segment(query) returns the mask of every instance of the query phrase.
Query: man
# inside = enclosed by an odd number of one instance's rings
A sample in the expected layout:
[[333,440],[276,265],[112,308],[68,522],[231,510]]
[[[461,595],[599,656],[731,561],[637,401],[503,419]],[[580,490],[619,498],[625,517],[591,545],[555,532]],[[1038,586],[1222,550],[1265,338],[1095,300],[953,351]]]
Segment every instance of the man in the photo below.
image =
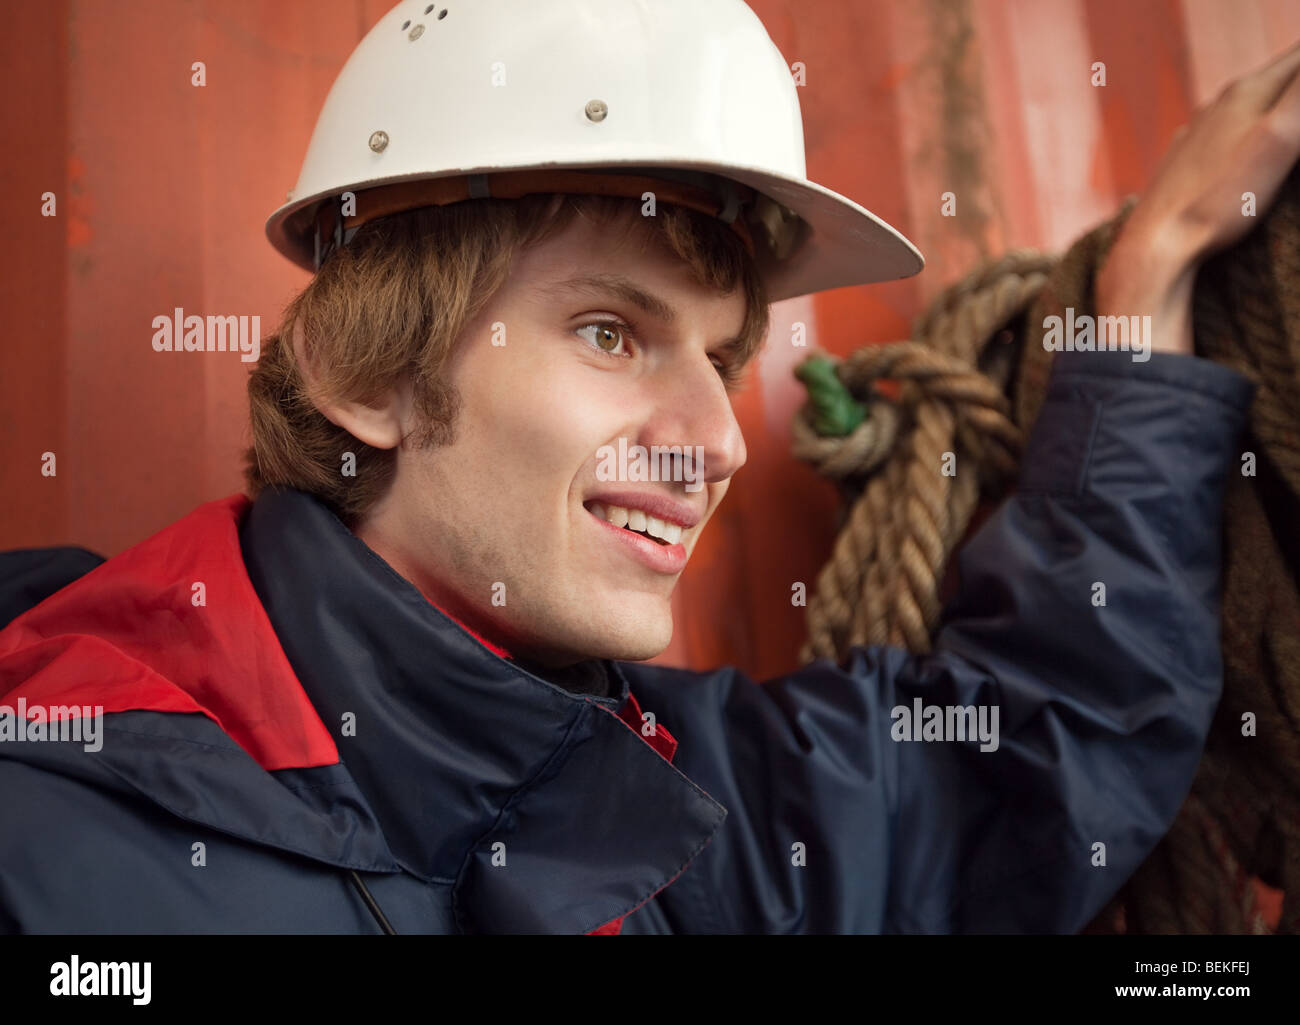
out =
[[[1240,375],[1191,357],[1188,303],[1195,266],[1248,230],[1226,198],[1246,187],[1235,161],[1255,143],[1248,181],[1266,203],[1300,148],[1294,50],[1199,116],[1130,221],[1099,285],[1104,312],[1154,317],[1151,359],[1120,352],[1063,352],[1024,463],[1019,489],[964,550],[961,588],[929,657],[876,646],[757,686],[729,668],[701,674],[639,664],[669,643],[671,589],[746,455],[729,393],[764,335],[768,300],[918,271],[911,244],[856,205],[805,181],[797,99],[784,62],[743,3],[660,3],[646,25],[635,3],[520,4],[484,1],[441,18],[434,5],[400,4],[360,44],[326,103],[295,195],[267,226],[274,243],[318,272],[267,346],[251,381],[250,493],[212,503],[60,589],[0,632],[0,693],[13,712],[0,751],[0,924],[25,932],[685,932],[1074,931],[1087,923],[1161,836],[1188,790],[1220,688],[1217,599],[1221,491],[1252,389]],[[671,480],[644,481],[610,469],[618,445],[670,451]],[[26,556],[25,593],[42,594],[68,581]],[[470,83],[500,62],[510,84],[495,93]]]

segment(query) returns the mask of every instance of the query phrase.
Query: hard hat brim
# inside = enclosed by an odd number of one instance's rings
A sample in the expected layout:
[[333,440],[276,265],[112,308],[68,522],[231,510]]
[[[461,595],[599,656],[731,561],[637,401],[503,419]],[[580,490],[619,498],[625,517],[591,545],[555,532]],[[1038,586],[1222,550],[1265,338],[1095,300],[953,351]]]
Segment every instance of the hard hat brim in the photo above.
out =
[[[925,268],[923,255],[904,235],[867,209],[819,184],[745,166],[686,160],[640,158],[626,161],[602,160],[585,164],[565,162],[564,168],[583,169],[657,168],[711,173],[747,185],[797,214],[801,222],[796,241],[787,259],[779,260],[760,248],[755,258],[772,302],[838,288],[895,280],[913,276]],[[319,205],[346,190],[338,190],[290,200],[266,221],[267,238],[278,251],[306,270],[315,269],[314,215]],[[519,164],[461,169],[451,173],[460,175],[555,169],[557,164]],[[357,192],[379,186],[444,176],[424,174],[381,178],[356,183],[347,190]]]

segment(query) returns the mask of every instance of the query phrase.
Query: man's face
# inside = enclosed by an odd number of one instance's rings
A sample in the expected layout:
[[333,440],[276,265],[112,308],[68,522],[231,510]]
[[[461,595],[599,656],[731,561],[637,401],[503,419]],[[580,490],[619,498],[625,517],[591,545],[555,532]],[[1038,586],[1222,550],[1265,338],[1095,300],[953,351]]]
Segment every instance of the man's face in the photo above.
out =
[[[436,604],[517,655],[558,666],[591,656],[639,661],[664,651],[672,636],[670,595],[700,535],[747,455],[720,368],[730,357],[724,344],[741,332],[746,306],[740,290],[726,297],[698,286],[672,252],[647,244],[634,223],[602,225],[579,216],[564,233],[518,255],[507,283],[458,340],[448,368],[462,403],[452,445],[434,448],[400,445],[394,486],[358,526],[357,534]],[[639,518],[643,511],[667,523],[668,541],[681,529],[675,544],[665,545],[623,527],[625,509],[632,527],[660,525]],[[630,480],[638,446],[653,455],[656,479]],[[636,289],[661,310],[644,310],[627,289]],[[670,446],[685,454],[664,459],[659,448]],[[619,444],[629,453],[620,475]]]

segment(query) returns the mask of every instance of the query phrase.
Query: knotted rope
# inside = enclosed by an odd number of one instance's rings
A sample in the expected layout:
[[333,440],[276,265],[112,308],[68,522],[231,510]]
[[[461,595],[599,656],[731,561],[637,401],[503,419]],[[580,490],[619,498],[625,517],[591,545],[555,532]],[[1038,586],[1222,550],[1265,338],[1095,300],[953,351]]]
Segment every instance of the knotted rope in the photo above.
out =
[[[851,645],[888,643],[925,653],[940,612],[939,590],[945,563],[965,532],[984,485],[1001,480],[1016,470],[1022,434],[1012,421],[1004,387],[1012,362],[1002,353],[985,353],[999,329],[1024,312],[1040,291],[1053,261],[1041,253],[1020,249],[975,272],[945,291],[914,325],[913,340],[859,349],[838,365],[816,356],[795,371],[809,386],[812,399],[793,420],[794,453],[855,497],[830,559],[820,573],[808,606],[809,640],[801,654],[805,662],[818,657],[842,658]],[[891,400],[876,389],[877,381],[899,381],[899,398]],[[838,421],[840,437],[818,433]],[[859,416],[844,414],[856,402]]]
[[[1196,279],[1194,319],[1197,354],[1243,372],[1259,384],[1243,446],[1243,472],[1229,474],[1225,504],[1223,618],[1224,693],[1190,795],[1170,831],[1089,931],[1180,932],[1300,932],[1300,603],[1300,545],[1293,527],[1300,519],[1300,207],[1299,166],[1258,228],[1242,242],[1208,262]],[[914,325],[914,341],[864,350],[822,371],[800,367],[813,399],[794,421],[795,452],[840,484],[849,500],[846,520],[808,606],[809,638],[802,658],[843,657],[852,644],[888,643],[924,653],[937,622],[941,570],[961,540],[979,496],[970,494],[975,480],[992,492],[1020,445],[1004,424],[1008,410],[971,377],[978,372],[1013,399],[1016,427],[1029,433],[1045,396],[1053,356],[1039,344],[1045,315],[1092,308],[1095,276],[1132,207],[1131,200],[1116,217],[1081,237],[1059,260],[1020,251],[972,274],[944,293]],[[861,408],[822,435],[814,430],[819,408],[856,401]],[[874,383],[891,376],[902,382],[897,400],[885,399]],[[945,478],[937,459],[953,452],[957,475]],[[1247,455],[1258,467],[1246,473]]]

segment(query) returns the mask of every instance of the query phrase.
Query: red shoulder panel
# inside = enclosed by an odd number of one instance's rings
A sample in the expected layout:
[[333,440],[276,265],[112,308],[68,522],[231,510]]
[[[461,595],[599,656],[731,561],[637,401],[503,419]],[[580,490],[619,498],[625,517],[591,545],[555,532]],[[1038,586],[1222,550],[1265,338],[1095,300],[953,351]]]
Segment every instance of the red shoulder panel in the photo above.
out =
[[104,713],[141,710],[206,714],[267,771],[337,764],[337,748],[295,676],[245,570],[237,530],[252,503],[240,494],[204,505],[152,537],[103,564],[15,620],[0,633],[0,696],[9,706],[23,696],[29,705],[102,705]]

